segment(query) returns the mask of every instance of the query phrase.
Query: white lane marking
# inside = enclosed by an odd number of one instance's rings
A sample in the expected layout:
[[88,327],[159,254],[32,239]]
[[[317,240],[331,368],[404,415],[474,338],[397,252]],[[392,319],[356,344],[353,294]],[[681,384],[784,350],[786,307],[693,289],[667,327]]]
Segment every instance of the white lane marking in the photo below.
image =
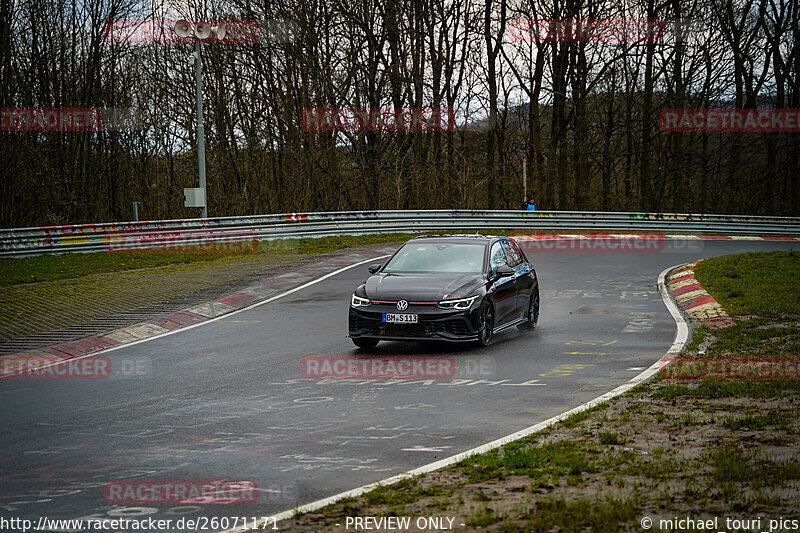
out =
[[123,344],[102,350],[52,363],[41,367],[37,367],[37,371],[61,364],[65,364],[85,358],[105,354],[120,349],[129,347],[138,344],[154,340],[222,320],[230,317],[239,313],[244,312],[292,294],[350,269],[359,266],[384,258],[389,257],[389,253],[385,255],[371,258],[339,269],[280,294],[252,304],[248,306],[202,322],[179,329],[165,332],[154,336]]
[[[682,265],[676,265],[663,270],[658,278],[658,287],[663,301],[678,326],[674,341],[664,356],[626,383],[586,403],[539,423],[483,445],[452,456],[394,476],[297,507],[297,508],[270,515],[271,520],[282,521],[300,514],[314,511],[345,498],[357,497],[378,487],[389,485],[405,479],[434,471],[452,465],[473,455],[487,452],[513,441],[540,431],[574,414],[582,412],[622,394],[647,380],[658,372],[661,367],[668,365],[673,358],[681,352],[688,338],[688,324],[670,295],[664,279],[668,272]],[[218,533],[239,533],[253,529],[247,526],[222,531]]]
[[447,449],[452,447],[450,446],[426,447],[419,445],[415,445],[414,447],[408,448],[404,448],[400,451],[426,452],[441,452]]

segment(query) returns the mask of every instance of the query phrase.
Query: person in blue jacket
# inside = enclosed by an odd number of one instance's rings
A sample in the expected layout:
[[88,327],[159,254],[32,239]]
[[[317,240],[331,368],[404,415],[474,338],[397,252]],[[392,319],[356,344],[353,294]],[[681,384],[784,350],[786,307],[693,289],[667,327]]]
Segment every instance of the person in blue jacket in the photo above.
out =
[[523,203],[522,208],[523,210],[534,211],[536,210],[536,205],[535,201],[533,197],[531,197],[527,201]]

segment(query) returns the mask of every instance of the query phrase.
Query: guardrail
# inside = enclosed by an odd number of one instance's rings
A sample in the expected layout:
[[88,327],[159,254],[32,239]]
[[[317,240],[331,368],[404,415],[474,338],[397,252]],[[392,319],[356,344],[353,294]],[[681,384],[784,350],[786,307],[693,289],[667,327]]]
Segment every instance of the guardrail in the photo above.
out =
[[264,240],[335,235],[357,235],[381,233],[502,229],[531,230],[580,230],[651,231],[685,233],[710,233],[764,235],[800,235],[800,218],[791,217],[654,213],[539,211],[428,210],[424,211],[365,211],[294,213],[231,217],[72,225],[8,229],[0,229],[0,256],[23,256],[40,254],[145,248],[178,244],[185,245],[225,241]]

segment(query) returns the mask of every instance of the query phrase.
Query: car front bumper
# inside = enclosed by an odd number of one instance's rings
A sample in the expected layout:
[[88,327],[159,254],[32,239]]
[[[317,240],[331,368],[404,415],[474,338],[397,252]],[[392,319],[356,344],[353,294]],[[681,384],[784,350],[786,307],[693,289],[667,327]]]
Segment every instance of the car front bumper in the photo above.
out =
[[351,306],[349,312],[349,338],[371,338],[383,340],[434,340],[454,342],[464,342],[478,340],[478,334],[475,328],[477,311],[474,306],[466,310],[443,310],[434,305],[412,306],[401,313],[411,313],[419,315],[419,322],[414,324],[400,324],[386,323],[382,321],[384,313],[399,313],[395,306],[390,304],[374,304],[364,308],[355,308]]

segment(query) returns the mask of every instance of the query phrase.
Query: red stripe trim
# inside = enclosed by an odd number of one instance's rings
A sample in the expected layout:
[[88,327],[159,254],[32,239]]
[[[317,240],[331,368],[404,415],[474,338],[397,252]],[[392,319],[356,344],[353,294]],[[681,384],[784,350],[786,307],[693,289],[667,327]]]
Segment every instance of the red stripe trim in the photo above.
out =
[[[409,304],[437,304],[440,302],[436,301],[408,301]],[[375,303],[387,303],[396,304],[399,300],[392,301],[386,300],[370,300],[370,302]]]
[[684,309],[689,309],[708,303],[716,303],[716,300],[710,296],[705,297],[701,297],[691,300],[687,303],[681,304]]
[[674,278],[669,281],[669,284],[672,284],[681,282],[690,279],[694,279],[694,275],[692,274],[685,274],[685,275]]
[[679,288],[671,290],[675,296],[679,296],[686,293],[704,288],[698,283],[693,284],[689,285]]

